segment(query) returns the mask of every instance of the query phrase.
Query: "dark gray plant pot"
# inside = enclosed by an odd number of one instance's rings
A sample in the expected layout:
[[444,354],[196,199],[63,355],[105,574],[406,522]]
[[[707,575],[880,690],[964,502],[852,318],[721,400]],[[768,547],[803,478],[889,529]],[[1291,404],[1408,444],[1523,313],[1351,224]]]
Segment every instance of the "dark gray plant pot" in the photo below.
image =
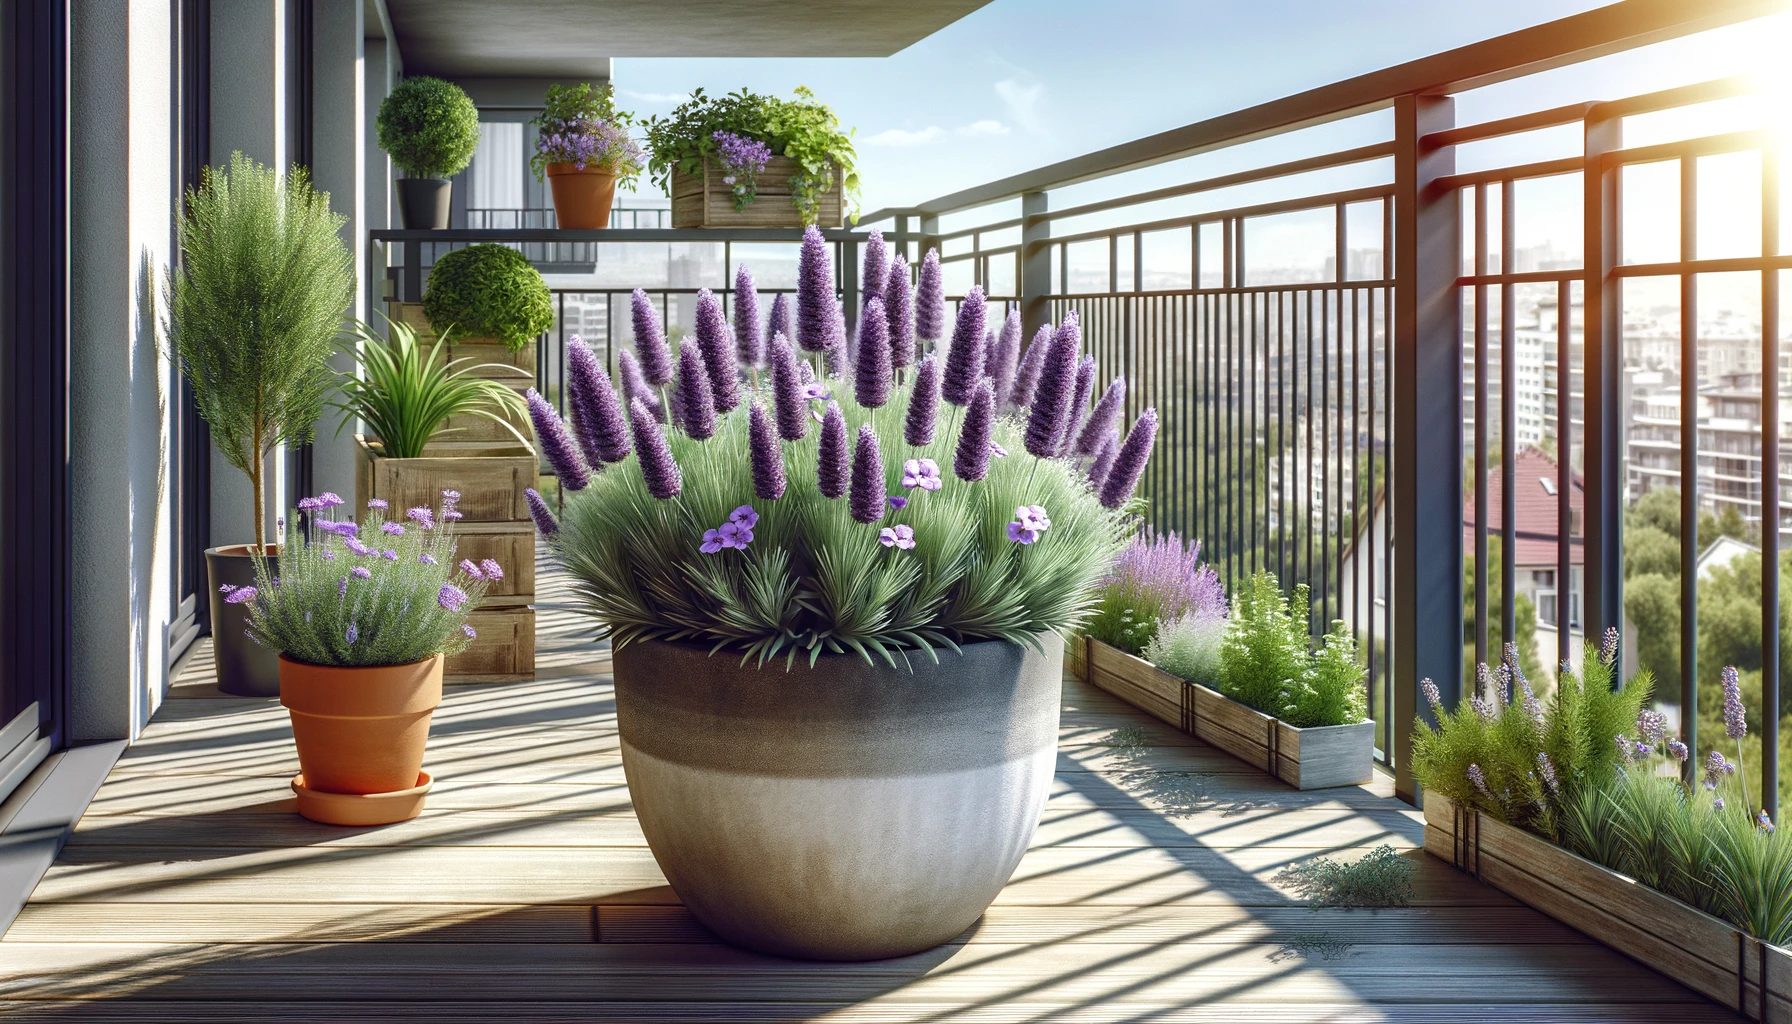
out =
[[614,653],[615,689],[625,775],[641,826],[663,873],[695,916],[727,942],[781,955],[824,960],[870,960],[910,954],[947,942],[975,923],[1008,880],[1033,837],[1055,773],[1063,646],[1052,634],[1042,638],[1045,655],[1001,641],[970,644],[961,655],[941,650],[939,664],[911,653],[912,670],[869,665],[856,655],[824,656],[812,670],[802,658],[787,673],[782,658],[762,669],[740,665],[738,654],[707,655],[707,647],[657,642],[634,643]]
[[452,182],[448,179],[405,177],[396,182],[401,227],[409,229],[445,229],[449,227]]
[[[278,652],[262,646],[245,634],[248,621],[246,605],[226,603],[219,586],[255,586],[255,565],[247,544],[206,549],[213,644],[219,688],[225,693],[248,697],[277,697],[279,693]],[[269,558],[271,571],[278,572],[278,554]]]

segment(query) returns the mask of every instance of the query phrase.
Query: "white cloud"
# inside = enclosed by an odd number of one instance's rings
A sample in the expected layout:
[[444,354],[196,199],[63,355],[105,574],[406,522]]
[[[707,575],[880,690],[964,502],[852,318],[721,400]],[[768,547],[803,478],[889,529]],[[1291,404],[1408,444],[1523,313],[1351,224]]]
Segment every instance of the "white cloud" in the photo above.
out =
[[891,128],[867,137],[864,141],[866,145],[905,148],[932,144],[941,141],[947,134],[943,128],[936,125],[917,130]]
[[994,90],[1006,106],[1010,119],[1028,132],[1038,132],[1041,127],[1038,106],[1045,90],[1043,83],[1024,85],[1017,78],[1008,78],[995,83]]
[[624,96],[638,101],[657,104],[676,105],[686,101],[690,98],[688,94],[641,92],[626,89],[621,91]]
[[1007,125],[999,121],[991,119],[984,119],[960,127],[955,130],[956,135],[966,137],[999,136],[1009,134],[1011,130]]

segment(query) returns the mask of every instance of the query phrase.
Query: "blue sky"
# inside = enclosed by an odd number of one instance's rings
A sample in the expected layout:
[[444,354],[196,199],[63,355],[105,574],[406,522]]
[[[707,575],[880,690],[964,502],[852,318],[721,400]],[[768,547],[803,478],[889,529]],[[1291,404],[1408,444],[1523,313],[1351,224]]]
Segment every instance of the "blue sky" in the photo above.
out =
[[914,202],[1081,153],[1513,30],[1601,6],[1599,0],[1506,0],[1488,5],[1455,0],[1199,0],[998,0],[893,56],[880,59],[617,59],[613,73],[621,104],[641,115],[666,113],[695,86],[719,94],[742,86],[786,95],[798,84],[809,85],[857,134],[865,210]]

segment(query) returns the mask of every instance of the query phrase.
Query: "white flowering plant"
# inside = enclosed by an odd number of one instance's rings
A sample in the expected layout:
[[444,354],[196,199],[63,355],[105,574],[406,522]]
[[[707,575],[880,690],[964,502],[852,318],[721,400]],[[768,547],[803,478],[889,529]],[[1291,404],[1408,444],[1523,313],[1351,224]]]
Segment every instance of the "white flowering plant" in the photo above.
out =
[[302,500],[291,522],[284,525],[284,543],[278,565],[258,557],[255,586],[226,589],[226,602],[248,604],[250,637],[295,661],[337,668],[410,664],[437,654],[457,654],[477,637],[468,619],[491,583],[503,579],[504,569],[495,561],[456,560],[453,527],[459,493],[448,490],[437,508],[417,507],[389,516],[386,501],[373,500],[359,523],[335,511],[346,503],[332,492]]

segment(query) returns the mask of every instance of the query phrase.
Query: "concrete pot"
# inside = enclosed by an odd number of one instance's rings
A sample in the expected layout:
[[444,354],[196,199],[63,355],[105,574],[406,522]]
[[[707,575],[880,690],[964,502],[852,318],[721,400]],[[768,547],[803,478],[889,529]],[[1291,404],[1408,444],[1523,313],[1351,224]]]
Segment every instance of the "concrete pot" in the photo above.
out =
[[[210,614],[217,681],[221,692],[242,697],[274,697],[280,695],[278,653],[257,643],[246,634],[248,619],[247,604],[228,604],[220,586],[254,586],[256,582],[254,559],[249,545],[231,545],[207,549],[204,553],[208,569]],[[278,573],[278,546],[270,545],[273,552],[268,558],[270,573]]]
[[406,229],[446,229],[450,224],[452,181],[448,179],[406,177],[397,180],[396,186],[401,226]]
[[625,773],[639,822],[662,871],[693,914],[723,940],[792,958],[863,961],[911,954],[947,942],[971,926],[1006,884],[1033,836],[1049,791],[1056,758],[1063,653],[1060,638],[1048,635],[1042,654],[1000,641],[967,645],[962,655],[941,650],[939,665],[911,653],[910,667],[871,666],[856,655],[826,655],[812,669],[801,659],[787,672],[782,659],[761,669],[695,645],[640,641],[614,653],[616,698]]

